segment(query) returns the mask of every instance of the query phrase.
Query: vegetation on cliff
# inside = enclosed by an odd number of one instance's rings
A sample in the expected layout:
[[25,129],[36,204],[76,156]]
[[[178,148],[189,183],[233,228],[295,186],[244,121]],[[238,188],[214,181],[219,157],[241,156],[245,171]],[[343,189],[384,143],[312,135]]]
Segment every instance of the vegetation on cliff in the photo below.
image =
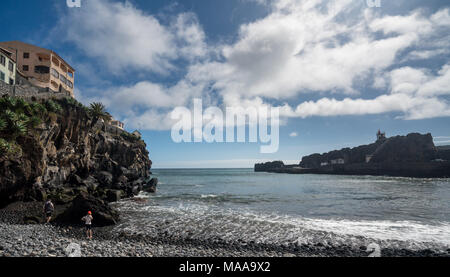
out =
[[[87,201],[92,198],[98,199],[97,203],[116,201],[121,198],[137,194],[149,182],[151,164],[145,142],[124,131],[113,133],[108,132],[105,123],[110,116],[103,105],[95,102],[88,108],[72,98],[35,101],[28,102],[22,99],[7,96],[0,99],[0,208],[16,201],[43,201],[49,197],[59,205],[72,206],[75,199]],[[117,220],[104,220],[109,223]],[[77,207],[84,206],[77,203]]]

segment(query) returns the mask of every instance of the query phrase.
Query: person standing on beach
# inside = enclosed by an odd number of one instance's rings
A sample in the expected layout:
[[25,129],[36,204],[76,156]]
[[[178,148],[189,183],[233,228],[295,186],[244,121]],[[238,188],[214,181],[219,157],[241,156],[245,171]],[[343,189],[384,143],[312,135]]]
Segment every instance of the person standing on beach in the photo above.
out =
[[82,222],[83,220],[85,223],[86,232],[87,236],[88,239],[92,239],[93,235],[92,230],[92,223],[93,219],[92,212],[90,211],[88,211],[88,214],[82,218]]
[[49,223],[51,221],[52,215],[54,211],[54,206],[51,200],[49,198],[44,205],[43,208],[43,209],[46,219],[46,223]]

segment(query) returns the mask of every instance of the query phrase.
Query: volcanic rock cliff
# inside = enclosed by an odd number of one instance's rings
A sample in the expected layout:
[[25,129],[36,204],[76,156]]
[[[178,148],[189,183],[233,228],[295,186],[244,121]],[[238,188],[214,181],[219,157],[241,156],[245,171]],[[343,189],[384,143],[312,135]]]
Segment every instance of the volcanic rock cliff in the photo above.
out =
[[328,174],[351,175],[379,175],[429,178],[442,177],[450,177],[450,150],[445,147],[435,147],[431,134],[426,134],[412,133],[405,136],[398,136],[379,139],[374,143],[353,148],[346,148],[322,154],[314,154],[303,157],[299,165],[285,165],[279,162],[260,164],[255,164],[255,171],[263,171],[281,173],[304,174]]
[[[412,133],[405,136],[399,136],[391,137],[386,139],[378,140],[374,143],[353,148],[346,148],[322,154],[314,154],[309,156],[303,157],[300,166],[304,168],[320,168],[322,163],[330,163],[330,161],[338,159],[343,159],[345,164],[366,163],[386,163],[399,162],[403,163],[408,162],[430,162],[438,157],[438,152],[434,144],[431,134],[426,134]],[[366,159],[370,156],[370,160]]]
[[[104,215],[109,217],[105,224],[114,223],[117,219],[116,213],[109,210],[106,203],[116,201],[123,197],[129,197],[135,195],[145,187],[150,178],[151,161],[144,141],[126,132],[117,130],[115,132],[107,131],[106,125],[91,118],[86,107],[66,100],[55,100],[61,107],[60,111],[50,114],[45,121],[25,135],[16,138],[16,144],[22,149],[13,153],[3,153],[0,157],[0,208],[17,201],[43,201],[49,197],[58,205],[65,205],[69,211],[71,206],[80,205],[80,197],[94,209],[103,205]],[[65,222],[71,221],[61,215],[60,220]]]

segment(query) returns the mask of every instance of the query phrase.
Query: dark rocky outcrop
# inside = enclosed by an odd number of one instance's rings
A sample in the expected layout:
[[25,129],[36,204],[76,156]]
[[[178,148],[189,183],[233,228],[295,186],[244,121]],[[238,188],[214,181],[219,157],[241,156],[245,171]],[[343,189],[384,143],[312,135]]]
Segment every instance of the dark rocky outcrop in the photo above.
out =
[[148,183],[147,185],[143,187],[143,190],[150,193],[156,193],[157,191],[158,179],[156,178],[152,178]]
[[413,133],[406,136],[395,136],[395,137],[379,139],[374,143],[353,148],[346,148],[322,154],[315,154],[304,157],[298,166],[283,165],[279,162],[260,164],[255,165],[255,171],[263,171],[281,173],[304,174],[333,174],[356,175],[379,175],[432,178],[435,177],[450,177],[450,150],[445,147],[435,147],[431,134],[424,134]]
[[255,172],[262,172],[267,170],[270,169],[284,168],[285,167],[284,162],[280,161],[275,161],[271,162],[261,163],[255,164]]
[[431,134],[422,135],[417,133],[413,133],[406,136],[398,136],[389,138],[377,148],[369,162],[374,163],[416,162],[429,162],[436,159],[438,157],[436,148],[433,141]]
[[152,163],[149,158],[145,143],[139,139],[130,139],[130,136],[106,132],[101,123],[92,124],[92,120],[84,107],[70,104],[62,100],[54,100],[62,106],[62,111],[49,116],[48,120],[24,136],[17,138],[16,142],[22,149],[21,153],[0,156],[0,208],[18,201],[43,201],[49,197],[58,205],[64,205],[72,203],[83,192],[101,201],[112,202],[138,193],[150,178],[150,171]]
[[55,219],[56,222],[66,224],[82,224],[81,218],[85,216],[89,210],[92,212],[94,219],[95,226],[102,227],[116,224],[119,220],[119,213],[108,205],[103,201],[97,198],[90,196],[86,194],[79,194],[71,203],[71,205],[61,214]]
[[450,161],[450,146],[440,146],[436,147],[438,152],[437,151],[438,159]]
[[383,140],[379,140],[372,144],[360,146],[352,149],[347,148],[322,154],[314,154],[309,156],[303,157],[299,167],[306,168],[320,168],[325,162],[330,164],[332,160],[343,159],[345,164],[367,163],[367,156],[371,156],[369,163],[383,163],[406,162],[429,162],[437,158],[437,150],[433,142],[431,134],[422,135],[417,133],[413,133],[406,136],[399,136],[393,137]]

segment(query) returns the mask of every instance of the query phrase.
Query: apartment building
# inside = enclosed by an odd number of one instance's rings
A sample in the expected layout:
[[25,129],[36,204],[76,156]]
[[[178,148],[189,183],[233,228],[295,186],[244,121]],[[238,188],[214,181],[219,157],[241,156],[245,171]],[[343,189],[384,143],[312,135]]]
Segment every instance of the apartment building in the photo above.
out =
[[13,58],[13,54],[12,52],[0,47],[0,81],[4,82],[10,85],[14,85],[15,84],[16,74],[16,63]]
[[12,58],[17,62],[17,70],[30,81],[33,85],[44,88],[48,88],[56,92],[69,92],[72,97],[74,97],[74,78],[75,70],[56,53],[54,51],[43,48],[19,41],[11,41],[7,42],[0,42],[0,47],[3,48],[12,53]]

